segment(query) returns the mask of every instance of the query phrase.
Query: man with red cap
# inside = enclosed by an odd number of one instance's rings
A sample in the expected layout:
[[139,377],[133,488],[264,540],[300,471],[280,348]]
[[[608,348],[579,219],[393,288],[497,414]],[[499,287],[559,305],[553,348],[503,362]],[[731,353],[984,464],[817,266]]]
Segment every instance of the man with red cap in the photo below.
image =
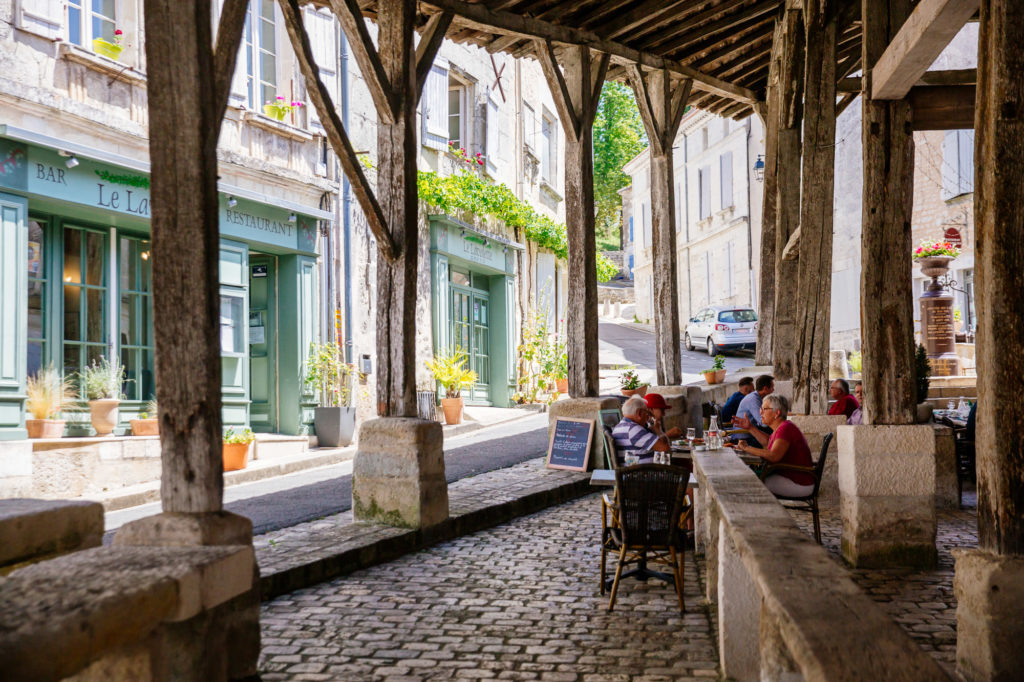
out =
[[648,426],[652,431],[658,435],[664,435],[671,439],[682,437],[682,430],[676,426],[664,432],[663,421],[666,412],[671,408],[661,394],[653,393],[648,393],[644,398],[653,418]]

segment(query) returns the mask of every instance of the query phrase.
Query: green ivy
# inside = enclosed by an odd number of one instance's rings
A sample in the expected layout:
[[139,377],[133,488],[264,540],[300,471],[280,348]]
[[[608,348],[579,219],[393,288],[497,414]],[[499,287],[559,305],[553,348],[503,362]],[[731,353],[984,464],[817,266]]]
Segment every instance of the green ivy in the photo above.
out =
[[[526,239],[552,251],[558,258],[567,259],[567,245],[566,226],[536,211],[533,207],[517,198],[507,186],[487,180],[474,173],[466,172],[445,176],[429,171],[418,171],[417,187],[419,198],[444,213],[450,214],[458,210],[464,210],[479,216],[490,216],[500,220],[510,227],[523,229]],[[619,269],[600,252],[597,256],[597,280],[603,282],[610,280]]]

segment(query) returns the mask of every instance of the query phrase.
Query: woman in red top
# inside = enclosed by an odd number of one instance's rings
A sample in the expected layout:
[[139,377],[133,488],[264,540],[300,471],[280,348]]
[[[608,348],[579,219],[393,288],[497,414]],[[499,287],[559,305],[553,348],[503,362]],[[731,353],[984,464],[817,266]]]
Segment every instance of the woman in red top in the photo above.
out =
[[[809,447],[802,433],[797,426],[787,419],[789,402],[782,396],[773,393],[764,399],[761,409],[762,421],[773,430],[770,436],[761,432],[757,429],[751,429],[751,434],[765,447],[755,448],[741,442],[736,446],[742,451],[757,455],[772,463],[788,464],[811,467],[813,463]],[[781,469],[765,478],[764,484],[773,494],[794,497],[812,494],[815,480],[813,475],[808,472]]]

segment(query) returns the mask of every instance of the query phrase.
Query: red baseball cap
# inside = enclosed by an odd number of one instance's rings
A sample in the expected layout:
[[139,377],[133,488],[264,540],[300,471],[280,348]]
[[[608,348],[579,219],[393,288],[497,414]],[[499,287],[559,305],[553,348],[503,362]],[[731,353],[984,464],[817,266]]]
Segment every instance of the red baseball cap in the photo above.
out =
[[655,409],[670,410],[671,408],[665,401],[661,394],[653,393],[648,393],[644,398],[649,409]]

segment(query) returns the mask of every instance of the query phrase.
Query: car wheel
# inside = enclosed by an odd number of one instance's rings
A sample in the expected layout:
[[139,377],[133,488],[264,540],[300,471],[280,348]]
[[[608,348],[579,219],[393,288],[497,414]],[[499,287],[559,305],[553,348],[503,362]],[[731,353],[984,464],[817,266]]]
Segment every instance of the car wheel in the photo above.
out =
[[718,353],[718,349],[711,337],[708,337],[707,342],[707,351],[708,355],[713,357]]
[[694,347],[691,341],[691,338],[687,332],[684,336],[684,344],[687,351],[693,351]]

